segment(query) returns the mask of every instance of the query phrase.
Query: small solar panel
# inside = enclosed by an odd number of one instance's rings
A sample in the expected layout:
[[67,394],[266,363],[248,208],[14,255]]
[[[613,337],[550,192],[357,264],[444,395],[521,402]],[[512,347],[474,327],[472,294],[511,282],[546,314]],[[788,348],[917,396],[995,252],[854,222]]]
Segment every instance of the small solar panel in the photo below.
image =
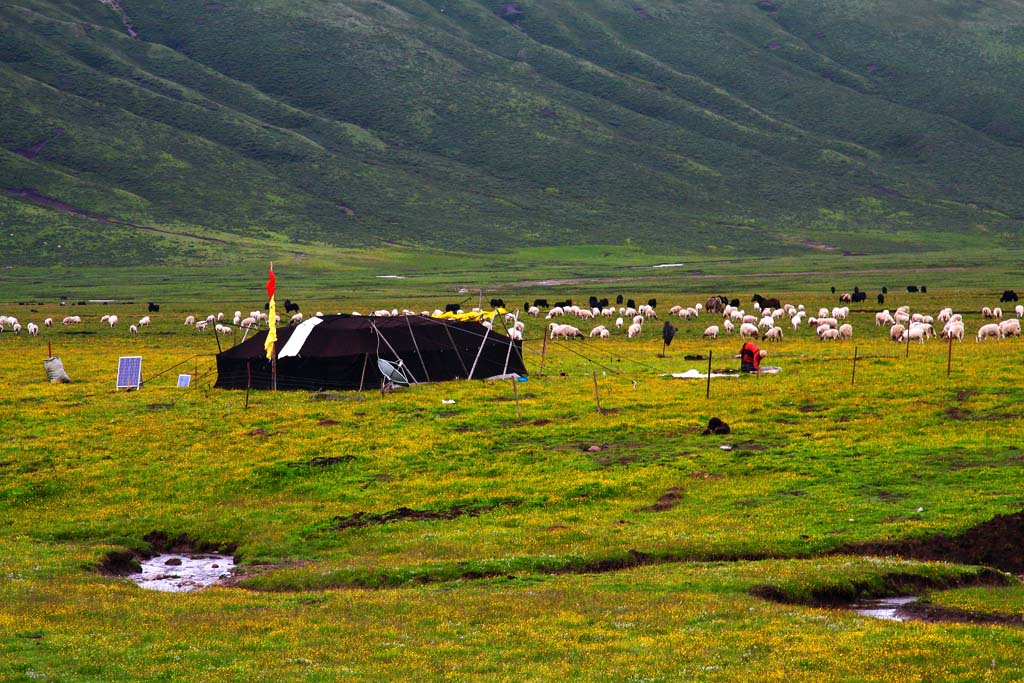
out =
[[177,387],[182,388],[189,388],[191,383],[192,376],[189,374],[179,374],[177,382]]
[[127,388],[140,388],[141,384],[141,374],[142,356],[119,357],[116,389]]

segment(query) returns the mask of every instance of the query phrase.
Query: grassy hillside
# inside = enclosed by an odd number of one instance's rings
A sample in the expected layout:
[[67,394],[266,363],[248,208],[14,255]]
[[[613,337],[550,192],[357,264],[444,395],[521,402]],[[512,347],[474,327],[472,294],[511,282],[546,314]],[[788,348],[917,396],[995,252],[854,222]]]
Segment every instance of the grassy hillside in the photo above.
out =
[[118,7],[65,0],[14,0],[0,7],[0,242],[6,265],[104,262],[115,265],[232,257],[231,243],[210,241],[208,230],[279,243],[369,246],[387,242],[491,252],[521,246],[635,243],[651,250],[713,244],[738,254],[799,252],[813,247],[876,253],[926,250],[938,231],[993,241],[1020,234],[1024,191],[1016,181],[1024,170],[1024,111],[1017,95],[1024,87],[1024,17],[1017,2],[768,2],[553,0],[507,3],[473,0],[377,0],[228,2],[125,0]]

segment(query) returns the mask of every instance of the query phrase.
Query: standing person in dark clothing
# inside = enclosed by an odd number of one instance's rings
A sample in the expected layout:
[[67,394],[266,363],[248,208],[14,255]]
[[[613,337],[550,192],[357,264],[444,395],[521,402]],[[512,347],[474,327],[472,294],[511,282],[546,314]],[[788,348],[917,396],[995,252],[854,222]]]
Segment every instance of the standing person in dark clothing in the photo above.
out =
[[743,346],[740,353],[741,361],[740,372],[760,372],[760,360],[767,355],[766,351],[758,348],[753,342],[748,341]]

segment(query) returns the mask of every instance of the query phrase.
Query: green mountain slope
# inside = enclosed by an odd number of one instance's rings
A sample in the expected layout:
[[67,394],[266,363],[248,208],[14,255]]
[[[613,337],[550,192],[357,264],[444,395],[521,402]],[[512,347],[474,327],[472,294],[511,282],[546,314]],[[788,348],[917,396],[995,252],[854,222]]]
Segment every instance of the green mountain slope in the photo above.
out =
[[360,246],[392,241],[478,251],[547,244],[635,244],[664,248],[712,244],[741,253],[772,253],[823,245],[853,251],[920,250],[942,235],[1018,236],[1024,215],[1024,105],[1024,2],[953,2],[620,0],[495,2],[475,0],[264,0],[260,2],[12,0],[0,9],[0,249],[9,264],[52,263],[59,243],[61,262],[155,262],[229,251],[215,235]]

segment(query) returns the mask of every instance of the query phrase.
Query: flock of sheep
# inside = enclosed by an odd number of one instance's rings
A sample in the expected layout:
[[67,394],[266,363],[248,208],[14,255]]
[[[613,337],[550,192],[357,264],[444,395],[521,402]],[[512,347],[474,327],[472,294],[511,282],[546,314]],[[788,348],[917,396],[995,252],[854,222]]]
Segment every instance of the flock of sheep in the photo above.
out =
[[[820,340],[848,340],[853,338],[853,326],[846,321],[851,310],[846,306],[820,308],[814,316],[809,315],[804,305],[784,304],[771,308],[754,301],[751,314],[735,305],[721,305],[715,313],[710,310],[717,299],[712,298],[705,304],[670,307],[668,314],[686,322],[713,316],[721,319],[703,329],[703,338],[717,339],[720,334],[738,333],[739,338],[779,341],[785,337],[784,324],[797,331],[804,327],[812,329]],[[547,333],[550,339],[591,338],[608,339],[612,333],[609,326],[625,331],[626,337],[633,340],[642,336],[645,321],[659,318],[654,306],[646,304],[635,307],[583,307],[572,305],[551,307],[544,317],[548,320]],[[895,342],[924,341],[935,337],[963,341],[966,331],[962,315],[947,307],[934,316],[911,312],[909,306],[902,306],[893,311],[885,310],[875,313],[875,326],[888,328],[889,337]],[[252,310],[246,317],[237,309],[230,320],[221,312],[204,316],[188,315],[183,322],[200,333],[212,329],[218,334],[233,334],[236,329],[247,330],[268,326],[268,313]],[[1020,318],[1024,317],[1024,306],[1018,304],[1014,310],[1015,317],[1004,318],[1001,308],[982,307],[981,316],[992,321],[979,326],[976,341],[1021,335]],[[23,330],[32,337],[39,334],[40,326],[31,321],[23,328],[17,317],[0,315],[0,334],[8,328],[19,336]],[[506,315],[501,329],[514,339],[522,340],[526,325],[517,312]],[[406,309],[382,309],[369,312],[369,316],[442,315],[441,310],[416,312]],[[563,318],[574,318],[578,321],[606,319],[608,323],[595,325],[587,334]],[[130,335],[137,335],[153,321],[147,314],[127,328]],[[115,328],[120,322],[116,313],[100,317],[100,323]],[[67,326],[83,324],[81,315],[65,316],[60,324]],[[540,317],[542,311],[536,306],[528,306],[526,316]],[[288,324],[298,324],[304,319],[301,312],[289,317]],[[54,318],[46,318],[41,325],[47,329],[54,325]],[[935,323],[943,325],[939,334],[935,330]],[[283,319],[278,314],[276,321],[279,325]],[[351,315],[361,315],[357,310]]]
[[[703,338],[717,339],[719,335],[737,333],[741,339],[759,339],[765,341],[781,341],[785,335],[784,322],[796,332],[803,327],[812,328],[820,341],[853,339],[853,325],[847,322],[850,311],[848,306],[819,309],[816,315],[809,315],[804,305],[785,304],[776,308],[764,307],[755,301],[752,314],[734,305],[725,305],[721,311],[721,322],[709,325],[703,331]],[[911,313],[909,306],[901,306],[893,312],[884,309],[875,315],[876,326],[888,326],[890,338],[896,342],[917,341],[921,343],[934,337],[962,341],[966,333],[962,314],[954,313],[951,308],[944,308],[934,317],[919,313]],[[599,318],[615,318],[614,326],[619,330],[626,326],[626,338],[640,338],[645,321],[659,317],[650,305],[631,308],[552,308],[547,314],[547,319],[571,316],[584,320]],[[976,341],[1021,335],[1020,318],[1024,317],[1024,306],[1016,305],[1015,316],[1004,320],[1001,308],[981,308],[982,317],[993,320],[978,329]],[[573,324],[552,320],[547,329],[549,337],[562,339],[590,337],[609,338],[611,333],[606,324],[597,325],[587,335]],[[685,321],[718,314],[706,313],[704,304],[698,303],[693,306],[673,306],[668,313]],[[936,320],[944,326],[937,335],[934,325]],[[540,312],[532,306],[527,313],[537,316]]]

